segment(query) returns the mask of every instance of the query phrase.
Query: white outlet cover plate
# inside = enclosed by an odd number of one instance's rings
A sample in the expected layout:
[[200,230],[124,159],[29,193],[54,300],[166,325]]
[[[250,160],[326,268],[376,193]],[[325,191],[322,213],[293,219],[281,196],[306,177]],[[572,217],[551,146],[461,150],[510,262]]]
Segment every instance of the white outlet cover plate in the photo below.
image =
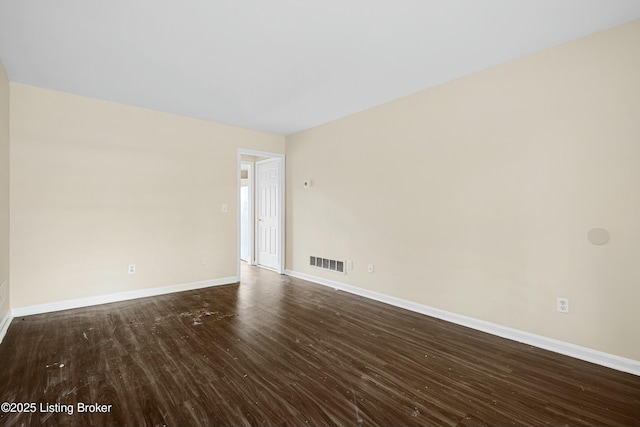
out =
[[568,313],[569,311],[569,303],[568,298],[558,297],[557,300],[557,311],[563,313]]

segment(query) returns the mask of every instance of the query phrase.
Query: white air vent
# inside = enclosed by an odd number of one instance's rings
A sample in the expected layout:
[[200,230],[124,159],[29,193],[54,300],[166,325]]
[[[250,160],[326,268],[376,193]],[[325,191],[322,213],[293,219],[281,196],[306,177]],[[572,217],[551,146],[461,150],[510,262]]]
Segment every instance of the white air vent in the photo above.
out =
[[334,271],[345,275],[345,261],[335,260],[320,257],[310,256],[310,264],[311,266],[325,270]]

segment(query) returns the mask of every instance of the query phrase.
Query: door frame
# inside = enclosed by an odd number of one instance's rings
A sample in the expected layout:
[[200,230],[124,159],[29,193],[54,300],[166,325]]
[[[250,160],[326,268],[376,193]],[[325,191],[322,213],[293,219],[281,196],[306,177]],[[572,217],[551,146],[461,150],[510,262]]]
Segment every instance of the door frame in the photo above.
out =
[[[237,276],[239,281],[241,277],[241,231],[240,202],[241,156],[246,155],[270,158],[276,158],[280,160],[280,170],[278,183],[279,205],[279,227],[278,231],[279,253],[279,258],[278,267],[276,271],[280,274],[284,274],[285,266],[285,257],[286,253],[285,246],[285,169],[285,155],[281,153],[277,153],[247,149],[242,148],[238,148],[237,153],[237,175],[236,179],[237,187],[237,252],[236,256],[237,260]],[[256,233],[253,233],[253,245],[254,249],[253,260],[256,261],[255,253],[256,249]],[[254,228],[255,228],[255,215],[256,203],[253,204],[253,208]],[[253,173],[254,177],[253,188],[255,189],[257,174]],[[255,190],[254,192],[254,201],[255,203]]]

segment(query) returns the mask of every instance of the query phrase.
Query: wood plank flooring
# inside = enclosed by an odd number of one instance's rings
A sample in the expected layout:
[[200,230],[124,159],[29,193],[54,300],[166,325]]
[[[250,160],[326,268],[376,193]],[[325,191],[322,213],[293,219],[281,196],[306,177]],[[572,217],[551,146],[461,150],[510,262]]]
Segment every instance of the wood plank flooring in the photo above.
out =
[[[14,319],[0,348],[0,402],[37,403],[34,413],[0,413],[0,426],[263,426],[482,426],[533,425],[640,426],[640,377],[616,371],[451,324],[439,320],[253,267],[243,267],[243,283],[80,309]],[[107,413],[78,412],[78,403],[113,405]],[[71,407],[74,413],[55,412]]]

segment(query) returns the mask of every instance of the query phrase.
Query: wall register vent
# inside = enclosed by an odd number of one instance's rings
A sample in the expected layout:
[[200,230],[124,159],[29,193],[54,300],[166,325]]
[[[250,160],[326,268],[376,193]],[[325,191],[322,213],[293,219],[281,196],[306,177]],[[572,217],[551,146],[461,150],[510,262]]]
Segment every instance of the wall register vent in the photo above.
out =
[[310,265],[314,267],[326,270],[333,271],[340,273],[345,274],[345,262],[343,261],[329,259],[320,257],[310,256]]

